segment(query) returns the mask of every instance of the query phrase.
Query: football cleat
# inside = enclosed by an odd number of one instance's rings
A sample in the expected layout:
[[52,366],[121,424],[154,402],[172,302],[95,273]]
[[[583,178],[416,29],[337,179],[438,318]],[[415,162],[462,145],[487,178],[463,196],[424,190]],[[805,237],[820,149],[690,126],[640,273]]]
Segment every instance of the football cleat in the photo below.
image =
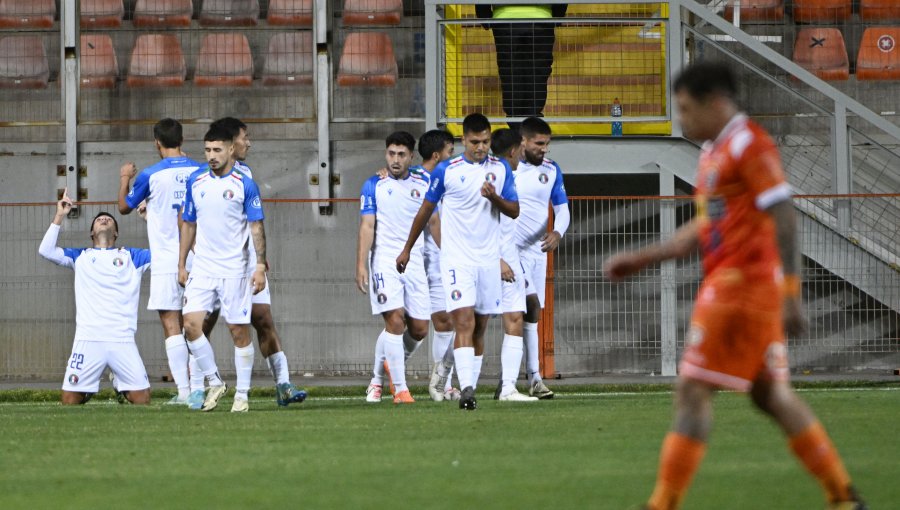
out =
[[366,402],[373,403],[380,403],[382,399],[382,386],[380,385],[370,384],[366,391]]
[[451,387],[444,390],[444,400],[449,401],[459,401],[461,397],[461,391],[455,388]]
[[848,489],[851,498],[849,501],[835,502],[829,503],[825,510],[868,510],[868,507],[858,494],[856,490],[852,485]]
[[498,384],[495,390],[493,397],[494,400],[499,400],[502,392],[503,386],[502,380],[497,382],[499,383]]
[[459,408],[471,411],[476,410],[477,406],[477,402],[475,396],[475,391],[472,386],[468,386],[462,390],[461,397],[459,401]]
[[529,390],[529,394],[534,397],[541,399],[553,399],[554,394],[551,390],[544,385],[543,381],[539,379],[535,379],[532,383]]
[[432,400],[438,402],[445,400],[445,393],[444,389],[447,381],[447,377],[442,377],[440,374],[441,363],[440,361],[434,365],[428,388],[429,394]]
[[292,403],[299,403],[304,401],[308,396],[306,391],[297,389],[293,384],[287,382],[276,385],[276,401],[279,406],[284,407]]
[[[182,398],[177,394],[164,404],[166,405],[172,405],[183,406],[187,405],[188,397]],[[117,393],[117,401],[118,399],[118,392]]]
[[538,397],[524,395],[518,391],[513,386],[509,391],[501,393],[497,399],[501,401],[518,402],[534,402],[538,400]]
[[195,390],[189,395],[186,403],[187,407],[192,410],[199,410],[202,408],[205,398],[205,394],[204,390]]
[[410,404],[415,402],[409,390],[404,390],[399,392],[394,396],[393,401],[394,404]]
[[231,410],[232,413],[241,412],[249,412],[249,403],[247,398],[235,396]]
[[203,404],[200,410],[206,412],[211,411],[216,408],[219,400],[227,392],[227,386],[224,381],[221,385],[215,386],[210,386]]
[[395,395],[395,388],[394,384],[392,380],[391,373],[386,359],[383,363],[385,374],[388,380],[390,392],[392,396]]

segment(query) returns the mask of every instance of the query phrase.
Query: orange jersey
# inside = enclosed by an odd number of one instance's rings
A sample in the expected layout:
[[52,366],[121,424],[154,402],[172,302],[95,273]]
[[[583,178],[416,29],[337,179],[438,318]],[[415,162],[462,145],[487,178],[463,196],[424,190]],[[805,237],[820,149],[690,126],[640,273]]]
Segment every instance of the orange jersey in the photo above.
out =
[[770,282],[779,277],[781,264],[778,249],[774,222],[765,211],[768,207],[791,196],[791,189],[784,179],[780,157],[776,145],[764,129],[743,115],[737,115],[726,126],[716,140],[705,144],[699,162],[696,191],[697,216],[703,223],[700,230],[700,237],[705,277],[707,281],[725,279],[737,283],[751,283],[763,279]]

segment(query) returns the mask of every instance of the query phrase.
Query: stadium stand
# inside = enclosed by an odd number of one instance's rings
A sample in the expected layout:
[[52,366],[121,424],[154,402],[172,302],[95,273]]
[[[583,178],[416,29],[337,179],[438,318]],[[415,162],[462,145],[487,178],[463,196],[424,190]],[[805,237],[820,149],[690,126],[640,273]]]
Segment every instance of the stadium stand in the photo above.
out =
[[256,26],[258,22],[259,12],[259,4],[258,0],[204,0],[199,17],[200,24],[203,26]]
[[47,57],[42,38],[38,36],[9,36],[0,38],[0,88],[39,89],[47,88],[49,79],[49,67]]
[[177,87],[183,85],[186,77],[186,66],[180,42],[175,35],[167,34],[143,34],[138,36],[131,54],[128,75],[126,80],[128,87]]
[[802,23],[835,23],[848,20],[851,16],[852,12],[852,5],[851,0],[794,0],[793,5],[793,15],[795,22]]
[[262,78],[263,85],[272,86],[311,84],[313,80],[313,42],[312,33],[308,31],[275,34],[271,37],[266,55]]
[[900,1],[894,0],[860,0],[859,7],[860,18],[866,23],[875,22],[896,22],[900,21]]
[[798,33],[794,48],[793,61],[824,80],[847,80],[849,76],[849,61],[843,37],[839,29],[832,28],[803,28]]
[[392,87],[396,85],[398,74],[398,68],[391,40],[387,33],[371,32],[355,32],[347,35],[341,55],[337,77],[337,83],[341,86],[361,86]]
[[186,27],[190,26],[193,13],[193,8],[191,0],[137,0],[134,10],[133,25],[137,28]]
[[342,21],[345,26],[386,25],[397,25],[401,23],[403,9],[402,0],[345,0],[343,8]]
[[0,0],[0,28],[52,28],[56,14],[57,9],[55,0]]
[[312,17],[313,4],[312,0],[271,0],[268,5],[267,18],[267,23],[270,25],[280,26],[311,27],[313,22]]
[[111,37],[107,34],[81,34],[80,39],[81,63],[80,72],[81,86],[87,88],[114,88],[118,75],[118,64]]
[[117,28],[121,26],[125,11],[124,8],[123,0],[81,0],[80,7],[81,11],[80,16],[80,27],[85,28],[93,29],[100,28]]
[[900,27],[869,27],[863,33],[856,64],[856,75],[859,80],[900,80],[900,52],[897,48],[897,43],[900,39]]
[[253,79],[253,60],[248,39],[245,35],[237,33],[216,33],[204,35],[198,56],[196,73],[194,79],[195,85],[201,86],[246,87],[251,86]]
[[[784,4],[783,0],[740,0],[740,19],[741,23],[749,22],[747,23],[759,22],[764,23],[779,22],[783,20],[784,16]],[[734,21],[734,12],[735,0],[730,0],[726,6],[724,16],[730,21]]]

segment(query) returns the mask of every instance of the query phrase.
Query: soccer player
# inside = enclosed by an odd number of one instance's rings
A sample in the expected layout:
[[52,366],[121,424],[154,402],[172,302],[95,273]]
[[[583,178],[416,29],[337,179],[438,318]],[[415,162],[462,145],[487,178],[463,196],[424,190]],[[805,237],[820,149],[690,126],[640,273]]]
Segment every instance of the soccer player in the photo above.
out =
[[830,509],[865,509],[855,492],[841,458],[812,410],[797,395],[788,382],[789,368],[784,336],[801,333],[806,325],[801,310],[800,257],[796,241],[796,222],[789,185],[785,182],[778,148],[767,133],[738,110],[736,79],[729,67],[718,63],[702,63],[688,67],[672,84],[684,135],[697,140],[706,140],[699,161],[696,190],[697,217],[679,228],[672,238],[633,252],[619,254],[606,261],[604,271],[611,280],[618,281],[650,265],[701,251],[704,273],[680,365],[676,392],[674,425],[663,442],[656,486],[645,508],[652,510],[678,509],[704,454],[712,424],[712,401],[717,388],[749,391],[753,403],[776,422],[788,439],[792,452],[822,484]]
[[[187,181],[179,255],[179,282],[185,286],[183,311],[185,335],[199,368],[211,384],[201,411],[212,411],[228,388],[219,376],[212,348],[202,330],[203,320],[219,299],[235,345],[236,390],[231,412],[245,412],[249,410],[248,398],[254,354],[249,333],[251,294],[263,291],[266,283],[266,246],[261,199],[255,182],[235,167],[232,133],[221,127],[208,130],[204,138],[207,165],[193,173]],[[248,278],[249,249],[255,248],[257,260],[252,276]],[[186,271],[186,259],[193,246],[194,254],[191,274]]]
[[[488,154],[491,138],[491,125],[484,115],[475,113],[467,116],[463,123],[464,154],[440,163],[432,173],[430,187],[412,225],[404,247],[396,261],[398,272],[403,273],[410,261],[413,248],[439,201],[443,200],[441,211],[441,267],[447,310],[451,316],[456,334],[454,354],[455,366],[462,390],[459,408],[469,410],[476,409],[475,387],[483,355],[485,330],[490,316],[500,313],[501,292],[499,240],[500,213],[515,218],[520,212],[511,169],[507,163]],[[444,371],[440,375],[447,378],[448,372]]]
[[[303,402],[307,396],[306,392],[297,388],[291,382],[287,358],[282,349],[280,338],[272,315],[270,287],[267,278],[265,288],[251,297],[251,324],[256,331],[260,351],[266,360],[275,381],[276,401],[279,406],[286,406],[292,403]],[[244,163],[251,147],[248,126],[242,121],[233,117],[225,117],[212,123],[210,128],[223,128],[233,135],[235,168],[248,177],[253,178],[252,170]],[[218,309],[205,320],[203,328],[204,336],[209,337],[218,317]],[[256,250],[249,250],[250,259],[247,266],[251,273],[256,267]],[[248,273],[248,279],[253,276]]]
[[[517,220],[516,242],[529,286],[526,299],[527,308],[524,326],[526,369],[530,395],[543,399],[553,398],[553,392],[544,384],[540,374],[538,342],[538,323],[545,300],[547,261],[547,253],[556,249],[570,222],[567,197],[563,182],[563,174],[558,165],[546,157],[551,140],[551,127],[540,118],[531,117],[522,122],[520,129],[523,140],[523,160],[514,174],[522,212]],[[553,206],[554,216],[553,230],[547,233],[549,220],[548,203]]]
[[[517,390],[515,385],[523,355],[523,325],[526,308],[526,277],[515,242],[517,220],[502,215],[500,221],[501,230],[500,253],[501,257],[502,303],[504,336],[501,348],[501,380],[493,398],[503,401],[525,402],[538,401],[537,397],[523,395]],[[507,162],[514,173],[519,165],[522,151],[522,138],[518,131],[504,128],[496,130],[492,135],[491,149],[494,155]]]
[[385,180],[376,175],[364,182],[360,198],[361,217],[358,238],[356,281],[358,289],[364,294],[369,294],[373,313],[382,315],[385,325],[376,342],[376,372],[367,390],[367,402],[380,402],[381,387],[377,367],[381,359],[386,359],[396,391],[393,400],[396,405],[414,403],[405,380],[405,359],[416,350],[428,332],[429,309],[428,286],[424,263],[424,241],[420,235],[415,241],[408,269],[403,275],[396,268],[395,259],[400,253],[413,220],[421,205],[429,186],[429,175],[422,170],[409,168],[415,148],[415,138],[407,132],[399,131],[387,136],[385,154],[389,176]]
[[39,247],[39,254],[54,263],[75,270],[76,329],[72,351],[62,387],[61,403],[65,405],[84,404],[99,390],[99,380],[108,365],[116,379],[116,389],[134,404],[148,404],[150,400],[150,385],[143,362],[134,340],[136,330],[141,277],[151,264],[150,249],[115,248],[118,233],[116,220],[106,212],[98,213],[91,225],[92,248],[59,248],[57,243],[62,221],[72,208],[73,204],[65,189],[61,200],[57,204],[56,214]]
[[[152,254],[150,295],[148,303],[148,310],[157,310],[165,337],[166,352],[170,371],[179,393],[170,400],[169,404],[187,405],[193,409],[199,409],[204,399],[203,390],[190,392],[188,369],[189,352],[182,330],[182,318],[181,314],[183,290],[178,282],[179,216],[185,193],[185,183],[190,175],[200,167],[199,163],[184,156],[181,150],[183,140],[182,125],[174,119],[167,118],[155,123],[153,130],[156,148],[161,160],[157,163],[144,169],[138,175],[135,163],[127,163],[121,167],[118,206],[120,214],[128,214],[145,204],[148,237]],[[134,186],[130,188],[130,183],[137,173]]]

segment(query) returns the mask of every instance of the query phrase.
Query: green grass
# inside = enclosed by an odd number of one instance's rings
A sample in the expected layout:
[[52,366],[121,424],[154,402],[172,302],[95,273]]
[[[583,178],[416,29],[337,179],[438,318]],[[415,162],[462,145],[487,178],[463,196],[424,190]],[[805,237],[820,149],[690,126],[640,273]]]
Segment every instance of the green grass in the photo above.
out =
[[[0,508],[389,508],[623,509],[645,500],[653,486],[660,443],[670,423],[671,395],[667,393],[572,395],[530,405],[500,404],[481,394],[478,412],[462,412],[452,403],[432,403],[424,396],[413,406],[367,405],[361,400],[325,395],[346,390],[316,390],[320,396],[295,407],[280,410],[269,397],[255,396],[248,415],[230,415],[230,398],[212,414],[162,406],[162,398],[148,408],[115,405],[100,398],[83,407],[67,408],[48,402],[0,403]],[[715,429],[708,453],[685,502],[685,509],[821,509],[824,503],[818,486],[791,457],[777,429],[750,407],[745,395],[724,394],[717,397]],[[803,393],[828,428],[859,488],[875,509],[893,508],[898,500],[900,391],[890,388],[813,389]]]

